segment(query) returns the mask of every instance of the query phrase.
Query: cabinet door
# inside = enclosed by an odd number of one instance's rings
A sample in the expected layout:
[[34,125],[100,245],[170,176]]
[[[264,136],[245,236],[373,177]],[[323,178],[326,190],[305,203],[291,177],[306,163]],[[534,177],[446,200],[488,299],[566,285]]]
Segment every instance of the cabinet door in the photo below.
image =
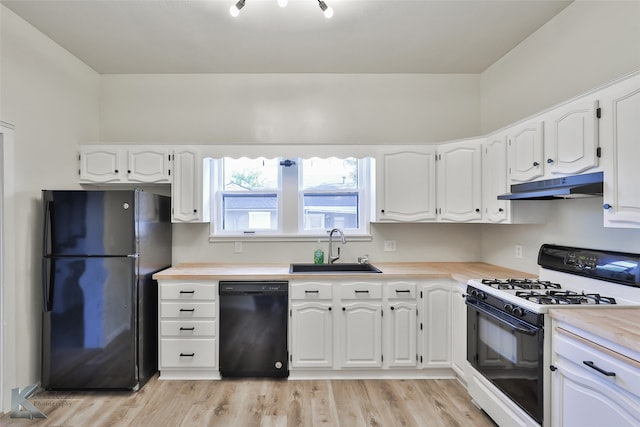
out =
[[640,180],[640,169],[638,165],[640,154],[640,75],[612,87],[603,92],[601,100],[602,111],[601,136],[602,154],[604,173],[604,195],[603,199],[604,215],[604,225],[607,227],[640,228],[640,192],[637,187]]
[[145,147],[133,148],[128,150],[127,175],[127,180],[131,182],[150,183],[166,183],[170,182],[170,167],[169,169],[170,159],[169,148]]
[[443,283],[424,284],[421,291],[422,301],[422,361],[423,367],[451,367],[451,285]]
[[368,302],[342,303],[340,328],[341,364],[342,368],[357,367],[380,367],[382,363],[381,335],[382,317],[381,304]]
[[598,144],[598,121],[597,114],[598,100],[589,99],[576,102],[559,108],[557,112],[553,113],[545,125],[549,138],[546,155],[546,169],[549,174],[576,174],[598,166],[597,148]]
[[385,366],[392,367],[417,367],[417,310],[416,303],[412,301],[395,301],[388,304],[388,310],[385,310],[385,328],[384,332],[385,350]]
[[465,382],[466,375],[467,353],[467,336],[466,332],[467,324],[467,310],[465,302],[465,285],[459,284],[453,288],[452,293],[451,317],[452,321],[452,341],[451,345],[452,351],[451,357],[452,367],[458,376]]
[[123,176],[121,168],[122,162],[122,149],[109,146],[97,146],[93,147],[87,146],[80,149],[80,165],[79,169],[80,175],[80,182],[93,183],[111,183],[120,182]]
[[483,168],[483,190],[484,218],[487,222],[494,223],[504,223],[509,221],[509,214],[510,202],[503,200],[498,200],[497,196],[509,192],[507,168],[507,138],[505,134],[491,135],[485,143],[482,170]]
[[509,137],[508,153],[509,155],[509,176],[511,183],[527,182],[543,176],[544,172],[543,165],[543,121],[532,121],[513,127],[508,131]]
[[429,147],[422,148],[418,150],[412,150],[384,153],[379,160],[379,174],[378,183],[379,187],[377,201],[377,217],[378,221],[416,222],[436,219],[436,185],[435,148]]
[[444,144],[438,147],[438,212],[440,220],[453,221],[473,221],[482,219],[482,161],[481,157],[482,139],[464,142]]
[[292,303],[291,312],[291,346],[292,368],[333,368],[333,326],[332,307],[330,302]]
[[208,222],[210,216],[208,203],[209,193],[209,171],[204,168],[204,164],[198,151],[191,147],[182,147],[173,151],[173,164],[174,172],[172,188],[172,222]]

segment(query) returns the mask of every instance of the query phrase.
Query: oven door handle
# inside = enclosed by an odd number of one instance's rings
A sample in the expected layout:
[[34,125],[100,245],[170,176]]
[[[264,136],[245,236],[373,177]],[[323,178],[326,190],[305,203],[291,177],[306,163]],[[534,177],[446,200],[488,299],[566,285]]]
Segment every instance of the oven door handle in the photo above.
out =
[[529,328],[524,327],[513,322],[505,316],[501,316],[498,311],[498,313],[493,312],[487,308],[482,307],[478,304],[470,303],[472,302],[467,301],[467,305],[471,306],[474,309],[500,322],[508,324],[512,329],[518,332],[528,335],[533,336],[538,333],[539,329],[535,327]]

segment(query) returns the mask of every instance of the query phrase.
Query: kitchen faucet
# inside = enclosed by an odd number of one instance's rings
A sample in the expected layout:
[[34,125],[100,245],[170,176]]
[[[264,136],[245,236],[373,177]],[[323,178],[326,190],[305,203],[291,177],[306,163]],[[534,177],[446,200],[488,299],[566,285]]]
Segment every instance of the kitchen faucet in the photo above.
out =
[[332,254],[333,244],[333,236],[335,232],[339,233],[341,237],[341,242],[342,244],[346,244],[346,239],[344,234],[341,230],[337,228],[334,228],[330,231],[329,236],[329,243],[328,258],[329,264],[331,264],[338,260],[340,257],[340,247],[337,248],[337,256],[334,257]]

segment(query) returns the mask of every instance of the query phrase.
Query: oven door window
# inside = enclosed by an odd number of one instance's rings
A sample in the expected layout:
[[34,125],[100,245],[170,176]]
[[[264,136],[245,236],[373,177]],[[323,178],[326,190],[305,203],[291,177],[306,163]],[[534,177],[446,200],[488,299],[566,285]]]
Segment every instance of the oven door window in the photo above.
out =
[[542,329],[525,324],[507,315],[502,319],[490,312],[468,306],[468,345],[468,360],[472,366],[495,385],[538,422],[542,422],[542,364],[543,336]]

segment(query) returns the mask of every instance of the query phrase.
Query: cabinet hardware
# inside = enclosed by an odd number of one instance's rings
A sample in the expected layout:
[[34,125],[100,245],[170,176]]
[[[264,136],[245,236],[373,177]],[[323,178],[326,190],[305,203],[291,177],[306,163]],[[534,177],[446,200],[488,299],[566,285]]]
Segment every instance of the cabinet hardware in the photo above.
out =
[[548,164],[552,164],[554,161],[553,159],[549,158],[548,157],[547,162]]
[[498,211],[498,212],[502,212],[505,210],[503,208],[499,208]]
[[196,292],[193,290],[189,291],[185,291],[181,290],[180,293],[181,294],[193,294]]
[[180,357],[194,357],[195,355],[195,353],[180,353]]
[[536,167],[540,166],[539,165],[539,163],[537,162],[533,162],[533,166]]
[[332,311],[332,307],[328,307],[328,311]]
[[599,159],[601,156],[601,147],[597,147],[596,151],[596,155]]
[[395,290],[396,293],[409,293],[412,291],[408,290]]
[[607,371],[595,365],[593,361],[583,361],[583,364],[597,371],[606,376],[611,377],[616,376],[616,373],[611,371]]
[[355,292],[356,294],[361,293],[369,293],[369,290],[355,290]]
[[190,328],[184,327],[180,327],[180,330],[183,331],[194,331],[195,329],[195,327],[188,327]]
[[599,120],[601,117],[601,109],[599,106],[596,110],[596,116]]
[[305,294],[311,294],[309,293],[317,294],[320,292],[317,290],[305,290]]
[[549,367],[552,372],[555,372],[557,369],[558,368],[553,365],[550,365]]
[[196,310],[192,308],[193,309],[182,309],[181,307],[180,312],[193,312]]
[[607,203],[606,202],[603,206],[604,209],[607,210],[612,208],[612,205],[611,205]]

